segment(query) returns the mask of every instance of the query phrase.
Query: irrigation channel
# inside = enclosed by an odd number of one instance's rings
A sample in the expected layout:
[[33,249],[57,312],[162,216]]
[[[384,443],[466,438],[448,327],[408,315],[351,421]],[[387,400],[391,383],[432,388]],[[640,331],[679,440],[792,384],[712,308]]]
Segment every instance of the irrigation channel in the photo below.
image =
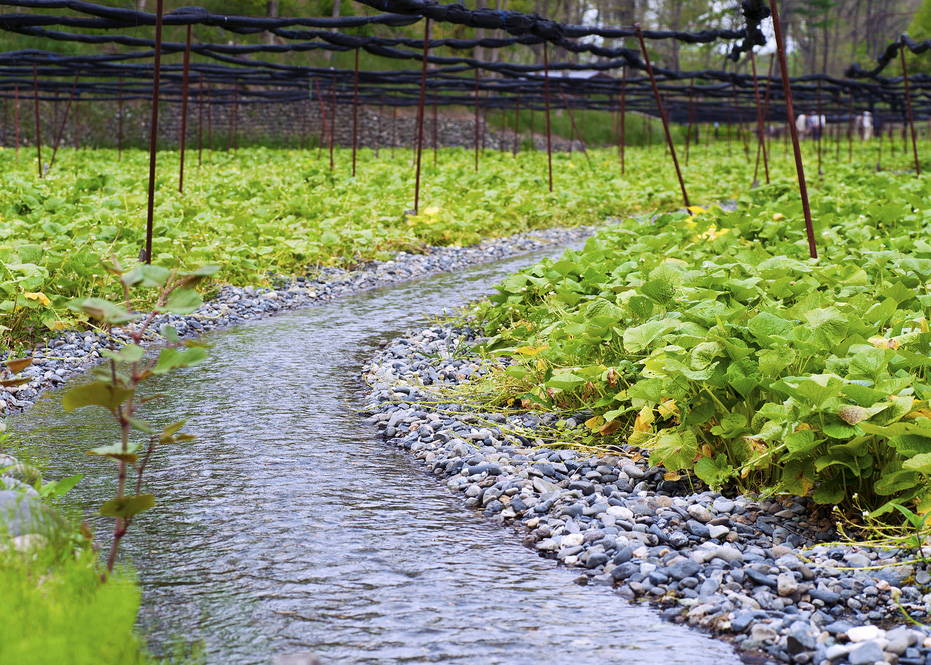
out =
[[[178,641],[203,640],[209,663],[227,665],[268,664],[276,654],[313,650],[325,663],[606,663],[721,665],[740,661],[726,644],[662,620],[652,609],[631,604],[604,587],[578,587],[575,574],[521,546],[519,537],[473,512],[402,453],[375,439],[375,431],[353,407],[361,404],[360,368],[382,341],[488,291],[495,282],[544,252],[385,288],[208,335],[212,347],[210,364],[172,375],[157,388],[169,395],[148,418],[161,424],[183,416],[199,438],[188,446],[162,450],[147,483],[160,505],[129,532],[125,553],[139,569],[145,592],[140,624],[155,651],[165,650]],[[84,450],[110,442],[93,409],[64,414],[55,395],[8,422],[15,437],[52,478],[81,471],[88,476],[68,497],[74,507],[89,514],[114,481]]]

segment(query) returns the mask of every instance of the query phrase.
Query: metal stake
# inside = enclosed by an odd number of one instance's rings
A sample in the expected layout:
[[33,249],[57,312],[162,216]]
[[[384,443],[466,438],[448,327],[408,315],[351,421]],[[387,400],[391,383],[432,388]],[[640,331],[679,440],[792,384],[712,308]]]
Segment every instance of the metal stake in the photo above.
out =
[[777,0],[770,0],[770,5],[777,49],[785,98],[787,119],[792,140],[801,200],[805,219],[809,250],[811,258],[818,257],[809,201],[800,146],[793,105],[793,100],[781,24],[779,18]]
[[357,165],[358,133],[358,103],[359,81],[359,48],[355,49],[354,65],[353,88],[352,136],[352,176],[356,177]]
[[155,49],[153,69],[153,79],[149,144],[149,165],[148,188],[146,234],[144,256],[145,263],[150,264],[152,256],[152,240],[154,221],[154,205],[157,153],[157,146],[159,111],[160,75],[164,0],[157,0],[156,11],[155,40]]
[[906,116],[911,135],[914,161],[916,172],[916,176],[920,176],[921,170],[917,147],[917,140],[913,117],[913,112],[911,99],[907,66],[905,54],[905,46],[903,42],[900,49],[901,63],[903,77],[904,93],[906,104]]
[[548,175],[548,184],[549,192],[553,191],[552,145],[551,128],[550,104],[549,75],[548,42],[544,41],[543,47],[544,65],[544,88],[545,110],[546,141],[547,147]]
[[424,110],[429,44],[429,36],[430,20],[427,16],[424,25],[423,50],[417,119],[417,135],[416,158],[415,185],[414,214],[418,214],[419,206],[421,175],[421,168],[424,134]]
[[186,32],[186,41],[183,59],[182,96],[181,111],[181,121],[179,141],[179,193],[183,193],[184,189],[184,172],[187,130],[189,85],[190,63],[190,55],[192,35],[192,25],[188,24]]
[[[752,49],[750,51],[750,58],[752,69],[752,73],[754,88],[754,95],[757,112],[758,153],[758,160],[761,153],[763,158],[765,175],[767,184],[770,182],[767,151],[765,140],[765,123],[760,98],[757,74],[755,55]],[[754,182],[756,182],[756,172],[754,175]]]
[[42,139],[41,138],[41,130],[39,106],[39,96],[37,72],[37,67],[34,63],[33,66],[34,109],[35,133],[35,137],[37,153],[37,163],[38,177],[43,178],[43,170],[41,150]]
[[691,216],[692,212],[689,209],[691,206],[673,142],[669,127],[668,119],[656,81],[654,73],[645,44],[642,31],[639,25],[634,25],[636,35],[639,41],[647,72],[650,79],[654,96],[661,118],[666,139],[667,146],[670,152],[682,194],[685,207]]

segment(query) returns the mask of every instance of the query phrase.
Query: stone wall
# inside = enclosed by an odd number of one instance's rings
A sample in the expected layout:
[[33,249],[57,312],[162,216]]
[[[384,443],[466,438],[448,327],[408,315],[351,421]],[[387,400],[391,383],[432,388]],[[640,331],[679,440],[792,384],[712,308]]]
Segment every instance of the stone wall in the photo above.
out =
[[[258,143],[285,146],[315,146],[321,137],[321,115],[318,103],[309,102],[274,103],[225,104],[202,108],[193,103],[189,106],[188,127],[188,148],[197,148],[199,132],[205,146],[212,145],[217,148]],[[61,129],[66,103],[41,103],[41,132],[44,145],[52,145],[60,132],[62,145],[84,145],[116,147],[121,133],[124,146],[146,146],[148,141],[149,107],[147,102],[131,101],[120,106],[115,102],[84,102],[73,104],[69,118]],[[412,147],[416,138],[416,108],[363,107],[358,108],[358,143],[360,147]],[[475,121],[473,113],[440,108],[436,117],[436,137],[439,146],[473,147],[475,138]],[[180,104],[167,102],[161,106],[159,125],[159,146],[168,149],[177,147],[180,131]],[[16,102],[8,99],[0,104],[0,145],[13,146],[16,142]],[[334,125],[334,145],[352,146],[352,107],[337,106]],[[19,100],[19,141],[22,146],[32,144],[35,135],[32,100],[25,96]],[[511,150],[514,144],[514,132],[494,130],[484,119],[479,122],[485,148]],[[434,132],[433,108],[426,108],[424,126],[425,147],[432,147]],[[569,150],[569,141],[560,137],[553,137],[553,150]],[[538,132],[532,136],[537,150],[546,150],[545,137]],[[531,138],[529,132],[523,132],[520,139],[522,144]]]

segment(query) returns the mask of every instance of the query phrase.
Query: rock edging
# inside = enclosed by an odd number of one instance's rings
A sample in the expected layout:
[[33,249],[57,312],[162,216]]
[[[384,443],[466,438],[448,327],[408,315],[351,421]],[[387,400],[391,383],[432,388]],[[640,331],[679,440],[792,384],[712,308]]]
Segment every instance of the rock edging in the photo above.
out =
[[383,438],[415,456],[454,493],[461,493],[466,505],[524,533],[524,543],[544,556],[580,569],[580,583],[611,586],[628,599],[643,599],[660,606],[665,619],[689,624],[726,638],[745,654],[756,653],[771,661],[819,665],[888,663],[931,665],[931,631],[911,624],[884,630],[875,625],[902,622],[901,610],[925,620],[931,610],[931,573],[925,563],[908,562],[911,553],[829,543],[835,532],[830,516],[818,517],[806,501],[793,499],[782,501],[730,498],[708,491],[693,493],[683,481],[667,481],[662,467],[654,467],[633,448],[612,456],[590,457],[571,451],[534,447],[533,429],[559,419],[553,414],[532,413],[509,415],[478,412],[463,404],[437,405],[431,386],[454,386],[488,371],[478,356],[460,356],[460,350],[477,341],[475,331],[435,325],[389,343],[366,367],[364,377],[372,389],[366,408]]
[[[296,309],[325,303],[371,289],[438,273],[454,271],[472,265],[495,261],[583,238],[591,234],[595,227],[585,227],[541,229],[501,238],[489,239],[468,247],[431,247],[423,254],[400,252],[391,260],[370,262],[355,270],[325,268],[314,276],[284,279],[273,288],[222,286],[217,296],[190,315],[167,315],[156,317],[153,331],[165,324],[173,325],[183,337],[199,336],[206,332]],[[123,330],[115,329],[108,333],[71,331],[57,336],[32,352],[33,364],[20,374],[31,380],[19,386],[0,387],[0,416],[22,411],[34,403],[45,391],[58,387],[68,378],[83,372],[100,361],[100,350],[119,348],[131,340]],[[154,332],[145,342],[151,344],[160,338]],[[0,362],[8,358],[0,352]]]

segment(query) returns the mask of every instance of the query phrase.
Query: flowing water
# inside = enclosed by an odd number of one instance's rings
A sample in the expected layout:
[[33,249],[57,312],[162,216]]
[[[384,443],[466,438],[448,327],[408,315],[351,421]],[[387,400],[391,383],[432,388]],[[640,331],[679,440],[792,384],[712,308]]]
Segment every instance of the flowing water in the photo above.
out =
[[[361,404],[359,369],[382,341],[426,321],[428,317],[486,293],[494,282],[531,261],[528,256],[383,289],[210,334],[211,362],[161,380],[158,389],[168,395],[145,415],[158,425],[183,417],[198,440],[159,452],[147,484],[159,505],[131,528],[123,553],[138,568],[145,591],[140,627],[156,651],[177,641],[201,640],[211,665],[269,664],[275,654],[311,650],[327,663],[605,664],[610,663],[717,665],[740,662],[728,646],[687,629],[662,622],[653,610],[630,604],[606,588],[575,586],[575,574],[521,546],[519,536],[471,511],[405,455],[375,438],[375,432],[353,408]],[[112,442],[112,425],[92,408],[64,414],[57,394],[7,423],[18,441],[51,478],[81,472],[87,476],[68,498],[74,508],[89,514],[100,498],[112,493],[112,472],[84,450]]]

